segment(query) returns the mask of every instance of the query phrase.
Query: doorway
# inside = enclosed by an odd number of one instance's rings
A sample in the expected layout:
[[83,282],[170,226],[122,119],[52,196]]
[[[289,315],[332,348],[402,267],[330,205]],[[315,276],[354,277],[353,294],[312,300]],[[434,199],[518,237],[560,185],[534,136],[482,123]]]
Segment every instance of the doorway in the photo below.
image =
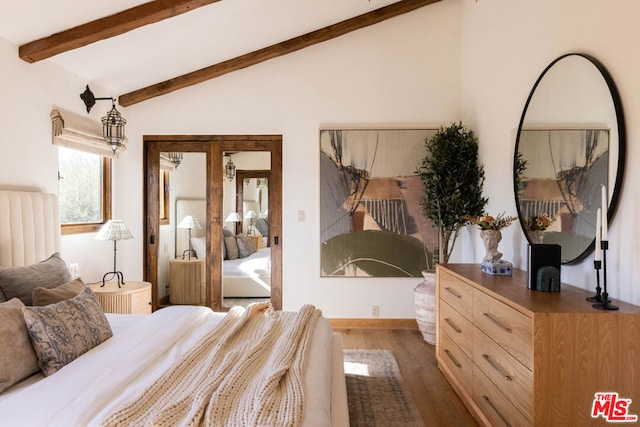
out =
[[251,152],[269,152],[270,168],[268,172],[268,199],[269,233],[266,243],[270,248],[270,296],[273,307],[278,310],[282,308],[282,263],[281,242],[282,220],[282,135],[216,136],[194,136],[169,135],[165,136],[143,136],[144,173],[144,233],[145,237],[144,252],[144,280],[152,283],[152,307],[154,311],[167,303],[166,289],[170,289],[170,285],[159,281],[160,275],[158,271],[159,263],[163,261],[163,254],[167,252],[166,227],[175,228],[180,218],[169,218],[168,224],[160,223],[160,177],[162,173],[160,163],[161,153],[203,153],[206,220],[201,225],[206,242],[206,254],[204,262],[205,304],[216,311],[223,311],[222,270],[223,253],[222,249],[224,220],[226,213],[223,206],[224,182],[224,167],[223,158],[226,153]]

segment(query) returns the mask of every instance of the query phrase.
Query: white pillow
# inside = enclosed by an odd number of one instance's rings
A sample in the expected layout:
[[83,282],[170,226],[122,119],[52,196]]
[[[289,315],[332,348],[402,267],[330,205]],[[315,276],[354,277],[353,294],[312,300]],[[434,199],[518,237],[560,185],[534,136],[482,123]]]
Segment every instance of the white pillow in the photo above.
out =
[[205,259],[206,257],[206,241],[205,237],[192,237],[191,239],[191,243],[192,247],[195,251],[196,255],[198,259]]

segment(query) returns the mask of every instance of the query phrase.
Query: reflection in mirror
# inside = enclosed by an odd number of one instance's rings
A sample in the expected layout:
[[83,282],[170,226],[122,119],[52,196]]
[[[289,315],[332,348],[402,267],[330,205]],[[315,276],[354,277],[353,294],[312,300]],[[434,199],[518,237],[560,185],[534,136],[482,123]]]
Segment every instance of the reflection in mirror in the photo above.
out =
[[608,73],[595,59],[579,54],[569,54],[556,59],[541,75],[532,90],[522,116],[517,137],[514,162],[514,188],[520,222],[530,243],[555,243],[561,245],[562,263],[570,263],[581,259],[592,251],[596,232],[596,210],[602,207],[602,186],[607,189],[610,219],[614,210],[624,165],[624,124],[618,94]]
[[270,152],[247,152],[225,153],[236,167],[234,179],[224,179],[223,216],[225,220],[223,231],[223,278],[222,287],[224,308],[239,305],[245,306],[253,302],[269,300],[271,292],[271,252],[269,246],[269,219],[268,214],[270,159]]
[[[167,182],[164,189],[160,187],[167,211],[168,221],[162,221],[158,238],[158,293],[161,305],[176,304],[205,305],[206,292],[205,276],[206,250],[205,234],[206,230],[206,198],[206,153],[194,152],[196,153],[180,153],[180,163],[172,162],[170,153],[160,153],[160,167]],[[196,217],[201,228],[180,228],[179,224],[189,215]],[[201,203],[190,203],[198,199]],[[190,247],[194,252],[189,252]]]

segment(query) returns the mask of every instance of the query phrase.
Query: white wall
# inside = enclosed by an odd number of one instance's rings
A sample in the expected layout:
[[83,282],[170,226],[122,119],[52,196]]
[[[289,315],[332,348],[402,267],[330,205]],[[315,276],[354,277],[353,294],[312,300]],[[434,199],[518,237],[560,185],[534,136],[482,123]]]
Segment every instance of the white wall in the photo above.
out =
[[[480,143],[480,155],[486,171],[485,193],[489,198],[488,211],[516,214],[512,185],[512,165],[517,127],[528,95],[537,78],[547,65],[560,55],[572,52],[586,53],[595,57],[608,69],[621,95],[627,130],[627,163],[618,210],[609,227],[610,249],[608,253],[608,290],[611,296],[640,305],[639,265],[640,249],[634,237],[639,235],[640,225],[635,215],[640,205],[640,189],[634,184],[640,177],[640,170],[631,166],[640,154],[638,143],[640,123],[637,119],[640,108],[636,95],[640,89],[640,58],[634,54],[640,32],[634,20],[640,12],[640,4],[632,0],[622,0],[617,2],[569,0],[543,0],[534,2],[488,1],[462,1],[463,57],[462,90],[463,120],[477,132]],[[500,246],[504,258],[513,261],[517,267],[526,268],[526,239],[517,223],[505,231]],[[562,281],[587,289],[595,289],[592,254],[578,264],[562,267]],[[463,261],[472,262],[481,258],[483,251],[476,230],[467,230],[463,244]]]

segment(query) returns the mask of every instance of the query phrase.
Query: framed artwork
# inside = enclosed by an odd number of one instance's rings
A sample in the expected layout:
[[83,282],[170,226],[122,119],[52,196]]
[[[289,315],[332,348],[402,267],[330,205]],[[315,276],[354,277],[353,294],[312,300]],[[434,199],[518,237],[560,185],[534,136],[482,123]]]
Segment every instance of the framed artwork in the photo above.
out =
[[424,217],[420,202],[424,197],[422,182],[417,172],[426,153],[425,141],[436,133],[437,129],[329,129],[320,131],[320,212],[321,234],[321,277],[422,277],[421,271],[435,269],[434,254],[438,247],[437,232],[430,220]]

